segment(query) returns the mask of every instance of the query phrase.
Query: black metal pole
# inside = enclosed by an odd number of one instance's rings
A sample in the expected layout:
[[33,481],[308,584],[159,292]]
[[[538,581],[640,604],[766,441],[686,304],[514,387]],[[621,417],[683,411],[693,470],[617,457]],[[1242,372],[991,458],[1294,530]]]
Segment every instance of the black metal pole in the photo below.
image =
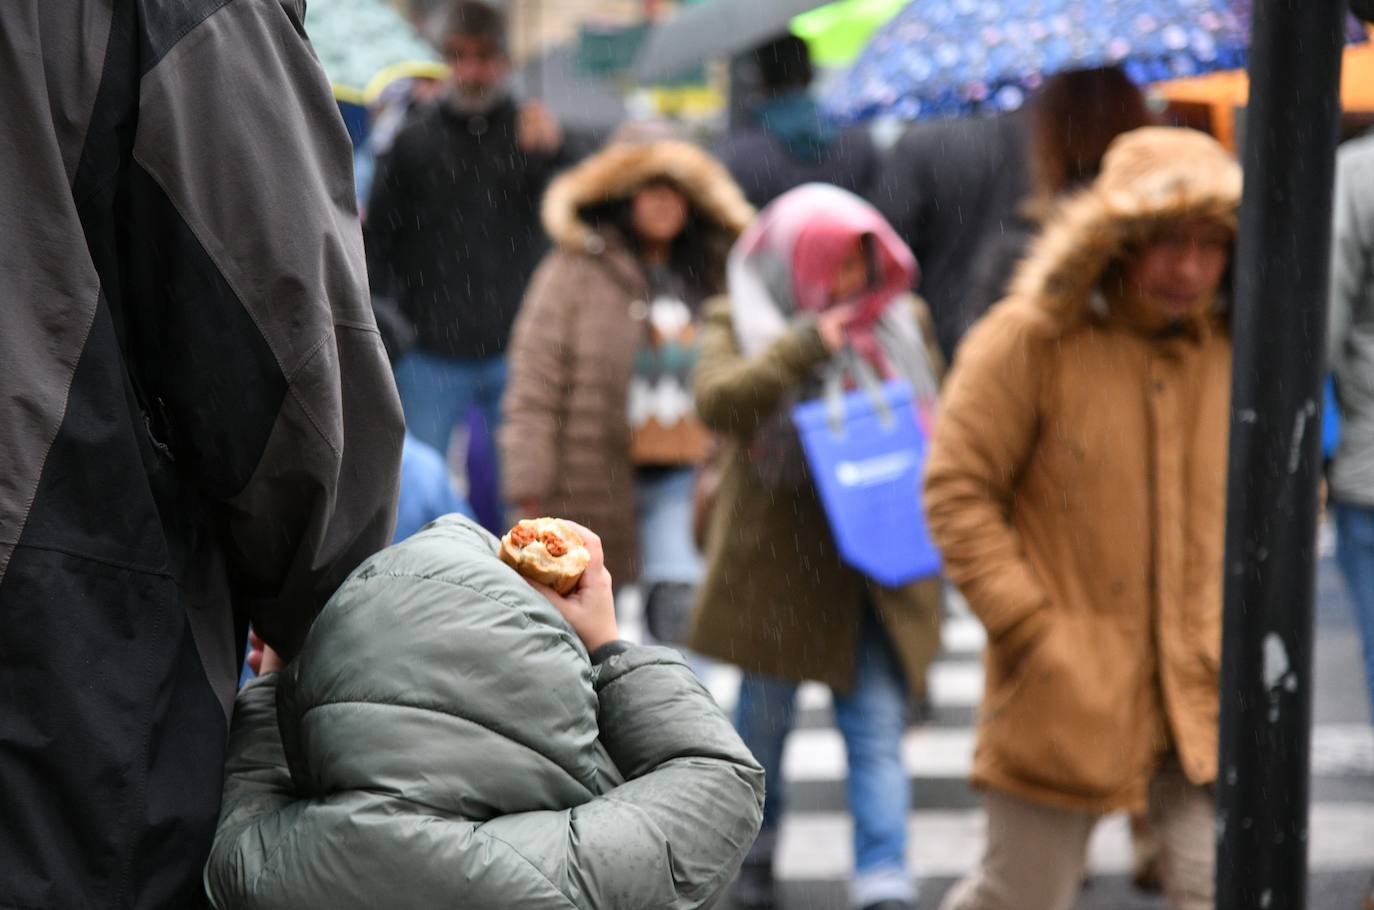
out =
[[1332,186],[1339,119],[1339,78],[1345,3],[1340,0],[1255,0],[1244,152],[1245,188],[1235,269],[1234,362],[1226,543],[1218,825],[1217,907],[1221,910],[1302,910],[1306,900],[1315,538],[1320,460],[1320,431]]

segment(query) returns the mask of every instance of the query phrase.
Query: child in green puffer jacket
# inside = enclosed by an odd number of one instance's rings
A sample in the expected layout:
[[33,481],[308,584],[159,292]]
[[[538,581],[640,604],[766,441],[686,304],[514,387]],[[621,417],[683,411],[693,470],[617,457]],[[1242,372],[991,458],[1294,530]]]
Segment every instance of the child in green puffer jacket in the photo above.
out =
[[704,689],[676,652],[619,641],[600,539],[580,527],[593,559],[578,587],[568,597],[537,591],[497,558],[498,540],[467,519],[452,515],[365,562],[332,597],[293,663],[248,685],[238,698],[231,734],[222,814],[205,878],[211,902],[221,910],[387,908],[692,908],[709,906],[732,877],[760,826],[764,774]]

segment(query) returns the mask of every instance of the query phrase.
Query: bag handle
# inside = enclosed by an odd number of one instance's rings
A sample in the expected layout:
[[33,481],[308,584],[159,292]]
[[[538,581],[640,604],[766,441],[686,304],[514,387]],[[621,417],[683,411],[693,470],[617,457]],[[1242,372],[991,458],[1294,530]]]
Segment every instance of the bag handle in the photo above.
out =
[[833,436],[842,437],[845,423],[844,382],[846,376],[851,377],[857,386],[868,393],[883,427],[892,427],[894,416],[885,396],[881,380],[875,368],[851,346],[846,344],[836,355],[827,369],[824,379],[824,397],[826,404],[828,422]]

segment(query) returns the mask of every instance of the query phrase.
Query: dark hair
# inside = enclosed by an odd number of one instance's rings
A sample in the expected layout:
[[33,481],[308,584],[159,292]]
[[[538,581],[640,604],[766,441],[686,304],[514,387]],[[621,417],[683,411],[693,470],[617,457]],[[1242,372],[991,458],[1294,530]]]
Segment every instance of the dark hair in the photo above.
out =
[[1049,78],[1031,101],[1031,164],[1036,204],[1044,205],[1064,193],[1090,183],[1097,175],[1108,146],[1118,135],[1154,122],[1141,91],[1119,67],[1103,67],[1062,72]]
[[633,223],[633,196],[640,190],[654,185],[670,186],[688,202],[688,215],[682,231],[672,243],[669,255],[669,268],[684,281],[687,287],[688,303],[694,306],[711,297],[722,293],[725,288],[725,263],[734,238],[729,231],[712,220],[703,216],[692,203],[692,197],[674,182],[665,178],[654,178],[637,187],[628,197],[600,203],[581,209],[580,216],[600,234],[610,234],[623,243],[638,257],[642,247]]
[[779,94],[806,88],[811,83],[814,73],[807,44],[804,40],[788,33],[753,49],[751,55],[758,69],[761,86],[767,94]]
[[444,41],[456,36],[487,40],[504,54],[507,48],[507,34],[505,16],[499,9],[482,0],[456,0],[450,5],[444,20],[442,35]]

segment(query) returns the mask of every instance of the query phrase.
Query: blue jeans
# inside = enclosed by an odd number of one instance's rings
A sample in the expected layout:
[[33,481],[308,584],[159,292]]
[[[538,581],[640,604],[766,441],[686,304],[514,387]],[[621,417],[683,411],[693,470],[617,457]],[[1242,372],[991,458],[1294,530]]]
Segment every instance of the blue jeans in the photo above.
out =
[[637,482],[638,537],[641,559],[640,584],[647,589],[652,584],[664,582],[698,585],[704,572],[703,562],[695,546],[691,533],[695,471],[692,467],[658,469],[640,472]]
[[[680,651],[699,678],[705,679],[711,663],[683,646],[690,626],[693,595],[705,572],[704,563],[692,537],[691,531],[695,469],[691,467],[640,470],[636,487],[638,536],[641,564],[638,584],[644,599],[647,640],[669,629],[669,638],[664,643]],[[684,595],[666,602],[654,600],[654,587],[661,584],[690,587]],[[648,614],[651,609],[668,611],[657,626]]]
[[[872,607],[866,609],[855,667],[856,674],[851,694],[832,693],[836,722],[845,743],[849,769],[845,792],[854,821],[855,876],[851,886],[851,902],[858,907],[888,899],[914,901],[915,891],[906,860],[907,816],[911,801],[910,786],[901,755],[908,691],[902,668]],[[763,828],[749,861],[760,862],[771,855],[785,803],[782,759],[784,739],[794,726],[797,684],[746,672],[742,680],[736,711],[736,726],[743,740],[766,771],[766,786]]]
[[396,367],[395,377],[408,430],[415,436],[447,457],[451,438],[455,427],[466,422],[472,406],[479,408],[489,432],[494,433],[500,422],[500,404],[507,377],[507,367],[504,357],[476,359],[453,359],[416,351],[407,355]]
[[1374,508],[1336,503],[1335,508],[1337,527],[1337,560],[1348,589],[1355,613],[1362,641],[1367,689],[1370,708],[1374,711]]

